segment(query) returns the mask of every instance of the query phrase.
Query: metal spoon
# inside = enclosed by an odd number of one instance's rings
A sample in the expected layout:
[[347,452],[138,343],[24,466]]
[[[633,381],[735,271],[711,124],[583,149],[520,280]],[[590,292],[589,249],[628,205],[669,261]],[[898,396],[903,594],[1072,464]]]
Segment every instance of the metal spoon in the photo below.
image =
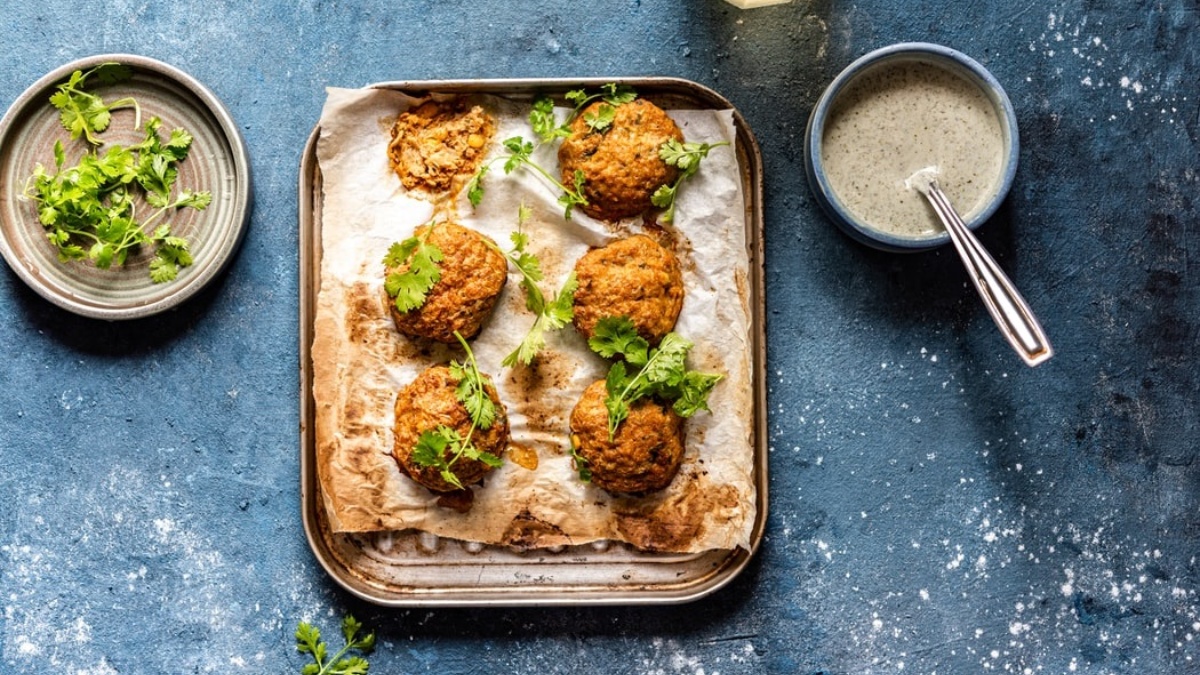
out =
[[932,206],[948,233],[986,307],[1004,336],[1028,366],[1035,366],[1051,357],[1053,350],[1043,329],[1026,302],[1002,270],[958,215],[937,183],[937,167],[928,167],[915,173],[905,181],[907,187],[921,192]]

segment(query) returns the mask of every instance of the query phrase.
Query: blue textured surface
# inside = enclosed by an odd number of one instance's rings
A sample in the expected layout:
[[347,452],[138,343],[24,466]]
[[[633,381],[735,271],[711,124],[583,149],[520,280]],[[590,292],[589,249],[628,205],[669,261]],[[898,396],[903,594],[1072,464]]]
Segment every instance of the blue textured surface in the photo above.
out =
[[[0,99],[5,105],[42,74],[81,55],[126,51],[158,58],[190,72],[223,99],[243,129],[255,172],[255,209],[247,240],[227,275],[184,310],[132,324],[104,324],[71,316],[40,300],[5,267],[0,282],[0,673],[286,673],[300,670],[291,635],[298,619],[311,619],[332,635],[343,612],[353,611],[380,634],[371,672],[716,673],[1200,673],[1200,463],[1197,459],[1198,179],[1200,16],[1195,0],[912,3],[818,0],[744,12],[714,0],[577,0],[573,2],[66,2],[4,6]],[[405,79],[673,75],[712,85],[743,111],[764,149],[772,509],[762,550],[747,571],[726,589],[692,606],[649,608],[390,611],[356,602],[326,577],[308,552],[298,512],[297,178],[300,152],[324,102],[323,88]],[[998,336],[950,250],[904,257],[871,251],[839,234],[820,213],[804,182],[800,148],[807,114],[822,89],[845,64],[870,49],[907,39],[944,43],[978,59],[1001,80],[1017,109],[1024,146],[1010,200],[980,234],[1041,316],[1059,354],[1036,370],[1025,369]]]

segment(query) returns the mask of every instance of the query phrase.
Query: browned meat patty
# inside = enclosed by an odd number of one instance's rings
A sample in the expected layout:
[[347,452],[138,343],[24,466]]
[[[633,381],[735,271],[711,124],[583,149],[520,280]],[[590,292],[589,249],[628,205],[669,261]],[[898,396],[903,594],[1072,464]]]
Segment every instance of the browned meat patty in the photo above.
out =
[[462,101],[439,103],[430,101],[399,115],[392,129],[388,151],[389,163],[407,189],[424,189],[431,192],[441,192],[450,188],[455,177],[474,173],[486,152],[487,146],[495,130],[495,121],[477,105],[468,109]]
[[614,439],[609,441],[608,414],[605,406],[606,386],[603,380],[589,386],[572,412],[570,420],[571,440],[577,452],[587,463],[593,483],[609,492],[639,494],[659,490],[668,486],[678,471],[684,452],[684,420],[668,406],[654,399],[644,398],[632,404],[628,418],[618,426]]
[[[441,277],[429,291],[424,305],[408,312],[401,312],[384,292],[384,301],[397,328],[403,334],[452,344],[457,341],[453,334],[457,330],[466,340],[475,337],[490,314],[507,280],[507,260],[495,247],[491,239],[475,231],[450,222],[438,223],[427,241],[437,246],[444,255],[439,265]],[[395,271],[404,271],[404,266],[385,270],[385,276]],[[421,226],[415,231],[419,237],[429,226]]]
[[592,249],[577,261],[575,268],[578,285],[574,298],[574,324],[585,337],[592,337],[597,323],[603,318],[626,316],[633,322],[641,336],[654,345],[673,329],[682,307],[684,290],[680,263],[674,254],[646,235],[634,235],[600,248]]
[[655,104],[640,98],[616,107],[612,125],[603,131],[595,131],[588,126],[585,117],[596,113],[608,103],[598,101],[587,106],[571,123],[571,133],[561,144],[558,155],[564,185],[573,185],[575,169],[582,170],[585,179],[583,193],[590,205],[581,208],[589,215],[599,219],[614,220],[639,214],[651,207],[651,195],[661,186],[672,182],[678,177],[678,169],[667,164],[659,157],[659,147],[670,138],[683,142],[683,134],[673,120]]
[[[395,403],[395,418],[393,455],[402,472],[431,491],[440,492],[455,491],[456,487],[442,479],[437,468],[420,466],[412,458],[413,451],[422,433],[445,425],[465,436],[471,428],[471,420],[468,412],[455,394],[458,381],[446,366],[434,366],[425,370],[411,383],[400,390]],[[487,384],[485,390],[497,407],[497,419],[488,430],[476,429],[473,435],[473,443],[479,449],[499,457],[503,455],[509,440],[509,426],[504,408],[494,388]],[[462,457],[453,465],[452,470],[464,486],[477,483],[493,469],[481,461]]]

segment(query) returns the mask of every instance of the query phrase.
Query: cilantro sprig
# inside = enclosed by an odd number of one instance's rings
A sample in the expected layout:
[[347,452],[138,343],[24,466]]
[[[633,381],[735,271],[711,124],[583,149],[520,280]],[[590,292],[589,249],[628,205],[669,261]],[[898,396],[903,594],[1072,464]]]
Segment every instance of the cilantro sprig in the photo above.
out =
[[[39,163],[26,183],[23,197],[36,203],[39,220],[62,262],[88,258],[100,269],[124,265],[130,252],[144,245],[155,247],[155,256],[149,264],[149,275],[155,284],[175,280],[180,269],[193,263],[187,239],[172,234],[170,223],[157,223],[168,213],[184,208],[205,209],[211,202],[211,192],[184,189],[173,195],[178,174],[177,165],[188,157],[193,137],[182,129],[173,129],[165,143],[159,135],[161,120],[154,116],[144,126],[144,140],[130,146],[112,145],[101,155],[95,147],[84,153],[76,166],[66,166],[66,151],[61,141],[55,141],[53,170]],[[76,127],[93,143],[99,142],[90,134],[108,128],[108,116],[100,112],[102,101],[80,111],[81,104],[70,103],[87,94],[76,89],[87,76],[77,72],[68,82],[71,87],[58,92],[69,99],[55,104],[73,107],[64,109],[64,124],[76,138]],[[144,217],[138,213],[140,195],[154,211]]]
[[302,654],[308,654],[315,662],[304,665],[301,671],[301,675],[365,675],[369,669],[369,664],[363,656],[345,656],[353,650],[367,656],[373,651],[375,644],[375,632],[367,632],[359,638],[359,634],[363,627],[352,615],[347,615],[342,622],[341,630],[345,643],[343,647],[329,658],[327,644],[322,641],[319,629],[306,622],[300,621],[295,632],[296,648]]
[[665,210],[660,219],[664,222],[672,222],[674,218],[676,197],[681,184],[697,172],[701,162],[711,150],[717,147],[729,145],[729,142],[705,143],[680,142],[671,138],[660,146],[659,155],[664,162],[679,169],[681,173],[672,184],[660,186],[651,197],[652,204]]
[[[547,332],[561,329],[574,319],[573,299],[578,286],[574,272],[569,274],[558,294],[548,301],[537,284],[543,280],[539,257],[528,251],[529,236],[519,230],[509,236],[515,248],[503,255],[523,274],[520,286],[525,294],[526,308],[535,314],[537,318],[518,347],[504,358],[502,365],[509,368],[519,362],[528,366],[545,346]],[[523,204],[519,212],[518,226],[523,226],[530,213]]]
[[592,115],[590,121],[585,114],[585,120],[593,131],[603,131],[611,125],[616,106],[633,101],[638,97],[636,91],[631,87],[614,83],[607,83],[601,87],[599,92],[588,94],[586,90],[582,89],[568,91],[564,97],[574,107],[562,123],[558,124],[554,116],[554,103],[549,96],[540,96],[534,99],[529,118],[534,133],[542,143],[548,143],[570,135],[570,125],[585,107],[596,100],[602,100],[607,104],[601,107],[599,115]]
[[638,334],[634,325],[628,317],[608,317],[598,322],[589,344],[593,351],[606,358],[623,357],[611,365],[606,378],[606,405],[610,441],[614,438],[620,423],[628,417],[631,404],[645,397],[655,397],[672,403],[673,411],[687,419],[702,410],[708,410],[708,395],[723,376],[688,370],[686,366],[686,356],[693,346],[692,342],[673,332],[666,334],[656,348],[651,348],[647,341]]
[[105,131],[110,123],[112,110],[131,107],[135,109],[135,128],[141,126],[141,112],[137,101],[130,96],[106,104],[100,96],[83,90],[88,79],[94,77],[103,84],[111,84],[131,78],[132,70],[120,64],[110,62],[101,64],[85,72],[78,70],[74,71],[67,81],[56,86],[57,91],[50,97],[50,103],[60,111],[60,123],[70,134],[72,140],[76,140],[82,136],[91,144],[97,146],[103,142],[93,134]]
[[476,207],[481,203],[484,193],[483,178],[488,172],[492,163],[501,159],[505,160],[503,168],[506,175],[523,166],[533,170],[556,188],[562,193],[557,200],[564,208],[564,217],[570,220],[574,207],[579,206],[587,206],[588,202],[583,193],[584,175],[581,170],[576,170],[570,187],[562,183],[532,159],[536,145],[520,136],[514,136],[504,141],[502,145],[507,152],[507,156],[494,159],[490,162],[482,164],[469,182],[467,189],[469,202]]
[[592,132],[602,132],[611,127],[617,106],[635,100],[638,94],[631,86],[609,83],[602,86],[599,92],[589,94],[583,89],[568,91],[564,97],[574,107],[561,124],[556,121],[553,100],[548,96],[542,95],[534,98],[529,115],[529,123],[539,145],[518,136],[510,138],[502,143],[508,155],[483,164],[478,168],[467,185],[468,201],[476,208],[481,203],[485,192],[484,179],[494,161],[505,159],[504,170],[507,175],[520,166],[526,166],[541,175],[562,193],[557,201],[564,207],[564,217],[570,219],[575,206],[589,206],[583,193],[584,173],[577,170],[571,178],[569,186],[559,181],[531,159],[536,147],[570,135],[570,125],[586,106],[599,99],[605,102],[595,113],[584,113],[586,123]]
[[491,381],[479,371],[475,356],[464,338],[456,331],[454,335],[466,352],[467,358],[464,362],[452,361],[449,366],[452,376],[458,380],[455,392],[456,397],[466,409],[471,422],[470,428],[465,435],[446,425],[422,432],[413,451],[413,460],[422,467],[435,467],[445,482],[462,490],[464,486],[452,468],[463,458],[478,460],[492,467],[499,467],[503,461],[494,454],[479,449],[473,442],[476,429],[488,430],[496,422],[498,415],[495,403],[487,393],[486,386]]
[[439,265],[444,256],[440,248],[428,241],[440,221],[432,220],[426,225],[424,230],[400,242],[393,243],[384,257],[382,262],[390,271],[385,278],[385,291],[399,311],[405,313],[421,307],[427,301],[428,293],[440,279],[441,273]]

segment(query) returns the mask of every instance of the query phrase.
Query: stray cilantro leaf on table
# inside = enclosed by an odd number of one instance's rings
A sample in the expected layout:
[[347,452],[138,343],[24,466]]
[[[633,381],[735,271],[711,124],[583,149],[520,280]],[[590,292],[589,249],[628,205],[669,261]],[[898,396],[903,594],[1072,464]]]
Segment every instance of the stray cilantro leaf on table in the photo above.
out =
[[424,431],[419,437],[413,452],[413,460],[420,466],[437,468],[442,479],[460,490],[465,487],[453,470],[453,466],[462,458],[480,461],[492,467],[499,467],[503,461],[494,454],[481,450],[474,444],[473,437],[476,429],[489,430],[499,415],[494,402],[486,389],[491,380],[479,371],[475,357],[466,340],[456,331],[454,335],[466,352],[468,358],[463,362],[452,361],[449,367],[452,375],[459,380],[455,394],[466,410],[471,421],[471,426],[465,435],[446,425],[439,425],[436,429]]
[[373,631],[359,637],[362,626],[352,615],[348,615],[343,619],[341,630],[345,645],[331,657],[329,657],[327,644],[322,641],[319,629],[306,622],[300,621],[295,632],[296,646],[298,652],[308,655],[314,660],[301,668],[301,675],[367,675],[370,665],[363,656],[346,656],[351,651],[356,651],[365,656],[373,651],[375,644],[375,635]]
[[674,218],[675,203],[680,185],[698,171],[701,160],[705,158],[711,150],[717,147],[729,145],[727,141],[713,144],[681,142],[671,138],[660,147],[659,156],[666,163],[681,170],[678,178],[670,185],[660,186],[652,196],[651,200],[654,205],[665,210],[661,218],[662,222],[672,222]]
[[[434,230],[440,223],[435,220],[429,223],[424,231],[400,242],[393,243],[381,262],[390,270],[385,279],[385,291],[400,312],[408,312],[423,306],[431,289],[440,280],[441,272],[438,265],[443,259],[443,252],[435,245],[428,241]],[[406,269],[399,269],[407,265]]]
[[607,395],[605,402],[608,418],[610,440],[614,437],[619,426],[628,416],[632,404],[641,398],[652,397],[672,403],[674,412],[687,419],[702,410],[708,410],[707,399],[712,390],[724,376],[687,370],[686,358],[694,343],[673,332],[667,333],[656,348],[650,348],[645,339],[638,335],[633,323],[626,317],[607,317],[599,322],[589,344],[593,351],[606,358],[623,357],[610,367],[606,380]]

